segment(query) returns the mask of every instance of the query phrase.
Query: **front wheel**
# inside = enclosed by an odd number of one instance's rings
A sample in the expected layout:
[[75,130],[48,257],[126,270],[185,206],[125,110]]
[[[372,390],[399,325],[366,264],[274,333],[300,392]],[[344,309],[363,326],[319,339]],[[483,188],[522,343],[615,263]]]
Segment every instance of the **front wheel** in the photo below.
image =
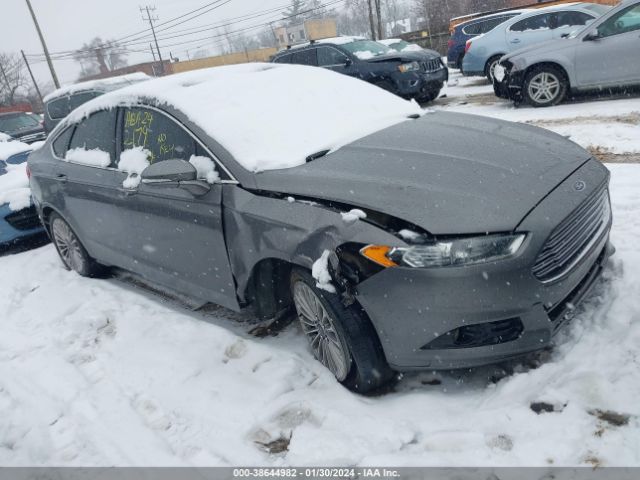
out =
[[309,342],[315,358],[331,371],[338,381],[351,390],[362,393],[378,389],[393,379],[394,375],[386,361],[376,332],[362,309],[356,304],[346,307],[342,303],[338,295],[319,289],[313,277],[306,270],[296,269],[291,274],[291,287],[293,300],[302,329]]
[[58,253],[66,269],[76,271],[80,276],[93,277],[98,276],[103,273],[104,267],[91,258],[70,226],[59,214],[52,213],[49,219],[51,237]]
[[543,66],[532,69],[526,76],[523,87],[523,91],[524,97],[528,103],[534,107],[543,107],[555,105],[561,102],[565,97],[567,90],[567,82],[564,75],[559,69],[552,66]]
[[422,96],[417,98],[418,103],[427,103],[433,101],[439,97],[441,91],[441,87],[440,89],[434,90],[429,91]]

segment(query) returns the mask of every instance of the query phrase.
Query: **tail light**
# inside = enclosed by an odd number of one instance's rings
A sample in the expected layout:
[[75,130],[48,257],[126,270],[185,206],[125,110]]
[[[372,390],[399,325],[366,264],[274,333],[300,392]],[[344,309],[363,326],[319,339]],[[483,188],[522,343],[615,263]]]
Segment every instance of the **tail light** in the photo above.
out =
[[451,39],[449,39],[447,45],[449,49],[453,47],[454,43],[455,42]]
[[470,49],[472,44],[471,40],[467,40],[465,44],[465,53],[467,53]]
[[29,180],[31,177],[31,171],[29,166],[27,163],[26,168],[26,174]]

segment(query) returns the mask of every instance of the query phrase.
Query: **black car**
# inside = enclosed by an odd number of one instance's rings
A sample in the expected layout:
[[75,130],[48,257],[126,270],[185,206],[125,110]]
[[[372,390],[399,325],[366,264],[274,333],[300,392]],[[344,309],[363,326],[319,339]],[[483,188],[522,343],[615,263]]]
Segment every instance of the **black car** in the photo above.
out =
[[448,79],[448,70],[437,52],[431,50],[398,52],[380,43],[356,37],[337,37],[312,42],[304,45],[291,47],[278,53],[272,58],[272,62],[319,66],[364,80],[406,99],[415,99],[420,102],[432,101],[437,98],[444,84]]
[[37,119],[34,115],[22,112],[10,112],[6,113],[0,113],[0,132],[7,134],[15,139],[28,144],[46,139],[46,134],[42,124]]

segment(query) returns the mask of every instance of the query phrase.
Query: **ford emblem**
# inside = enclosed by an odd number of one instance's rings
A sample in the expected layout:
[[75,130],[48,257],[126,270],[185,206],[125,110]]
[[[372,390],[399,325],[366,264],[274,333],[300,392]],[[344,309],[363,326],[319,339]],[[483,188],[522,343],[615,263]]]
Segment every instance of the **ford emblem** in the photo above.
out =
[[585,189],[586,187],[586,183],[583,181],[576,181],[574,184],[574,189],[577,191],[581,191]]

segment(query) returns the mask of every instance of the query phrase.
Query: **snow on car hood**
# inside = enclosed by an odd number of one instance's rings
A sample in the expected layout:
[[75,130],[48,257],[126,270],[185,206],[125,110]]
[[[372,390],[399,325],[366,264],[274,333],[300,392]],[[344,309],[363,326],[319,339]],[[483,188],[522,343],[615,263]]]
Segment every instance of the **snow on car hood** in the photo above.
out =
[[30,195],[29,182],[26,173],[26,162],[18,165],[4,165],[3,161],[16,154],[27,151],[32,150],[32,146],[26,144],[18,141],[0,141],[0,161],[3,167],[0,171],[0,205],[9,204],[9,208],[14,211],[27,207],[30,203]]
[[417,120],[393,127],[355,142],[334,153],[297,168],[256,174],[257,189],[339,202],[384,213],[413,223],[434,234],[500,232],[513,230],[534,206],[590,157],[589,153],[563,137],[536,127],[463,114],[437,112]]
[[153,100],[170,106],[181,112],[230,152],[241,166],[252,172],[274,169],[288,168],[304,164],[308,156],[323,150],[333,151],[358,139],[406,120],[408,116],[424,114],[419,106],[362,81],[321,68],[292,65],[254,63],[213,68],[183,73],[145,82],[108,93],[81,106],[69,115],[67,122],[77,122],[96,110],[137,103],[142,99]]

